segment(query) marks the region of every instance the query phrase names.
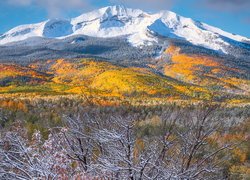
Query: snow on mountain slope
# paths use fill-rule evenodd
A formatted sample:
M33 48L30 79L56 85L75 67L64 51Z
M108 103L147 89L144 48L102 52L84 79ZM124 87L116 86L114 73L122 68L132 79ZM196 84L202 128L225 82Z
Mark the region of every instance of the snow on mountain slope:
M73 33L72 28L72 24L69 22L71 21L54 19L55 20L48 20L40 23L34 24L22 25L12 29L6 33L1 36L0 37L0 45L3 44L24 40L31 37L39 37L54 38L69 35Z
M72 27L73 27L70 21L64 20L48 20L44 26L43 33L43 35L44 37L53 38L65 36L69 35L73 33Z
M204 28L200 28L197 24L203 24L195 21L191 19L179 16L172 12L166 11L161 13L160 14L160 19L163 23L167 27L170 29L170 37L173 36L173 35L186 40L196 45L203 46L203 47L215 50L222 51L226 53L226 51L224 47L229 45L229 44L221 39L220 35L217 34ZM159 34L163 36L165 35L161 34Z
M157 41L154 39L150 38L146 35L147 31L147 26L153 22L153 15L150 15L140 10L134 9L128 9L121 6L114 6L110 7L106 7L80 16L71 20L74 27L74 34L82 34L90 36L99 37L104 37L129 36L128 40L135 46L142 45L147 41Z
M5 44L11 42L19 41L24 40L30 37L41 37L43 33L43 29L42 27L44 26L45 22L40 23L26 25L22 25L14 28L7 32L1 36L0 37L0 44Z
M153 14L147 13L137 9L131 9L120 6L109 6L87 13L75 18L71 19L71 21L65 20L49 20L41 23L19 26L11 30L0 36L0 45L18 41L33 37L58 38L63 38L74 35L85 35L104 38L122 36L126 37L128 41L134 46L149 45L156 43L159 36L163 37L178 38L183 39L193 44L214 50L220 51L227 53L226 49L230 44L230 42L224 39L227 38L239 42L245 42L250 41L250 39L229 33L222 30L194 20L180 16L170 11L163 11Z
M203 28L207 30L221 35L222 36L223 36L236 41L249 41L250 39L242 36L226 32L220 29L209 25L204 23L202 23L201 26L201 28Z

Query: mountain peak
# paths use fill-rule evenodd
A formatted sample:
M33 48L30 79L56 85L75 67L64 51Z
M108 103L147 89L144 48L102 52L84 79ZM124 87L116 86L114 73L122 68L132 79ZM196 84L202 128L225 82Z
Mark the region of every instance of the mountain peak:
M107 10L105 11L110 11L119 13L122 12L126 12L127 10L127 8L125 6L121 5L116 5L112 6L108 6L103 8Z
M127 38L127 41L134 46L145 46L157 43L159 38L163 37L168 38L175 38L185 40L195 45L222 52L227 53L227 47L234 43L250 42L249 39L241 36L232 34L215 27L213 27L201 22L195 21L189 18L183 17L171 11L161 11L155 14L147 13L141 10L128 8L118 5L114 6L109 6L86 13L70 20L51 20L36 24L24 25L16 27L0 36L0 44L4 44L27 39L31 37L56 38L62 38L75 35L83 35L106 38L121 36Z
M125 17L136 17L140 15L146 13L141 10L137 9L126 8L125 6L120 5L117 5L113 6L109 6L101 8L97 10L92 11L87 13L85 13L75 18L73 18L73 21L86 20L93 20L98 18L102 18L104 19L110 17L116 16Z

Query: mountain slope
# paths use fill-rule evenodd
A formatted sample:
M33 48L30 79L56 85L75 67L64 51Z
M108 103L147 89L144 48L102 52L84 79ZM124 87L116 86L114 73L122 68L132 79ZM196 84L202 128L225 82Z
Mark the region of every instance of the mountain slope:
M166 98L205 100L213 97L217 99L225 98L229 100L236 98L245 101L249 101L250 67L250 48L249 39L229 33L203 23L186 18L169 11L164 11L153 14L147 13L140 10L128 9L121 6L111 6L87 13L70 20L55 19L36 24L19 26L0 36L0 69L2 73L0 77L0 93L24 93L29 92L51 94L88 94L97 96L117 96Z
M64 59L41 61L37 61L25 66L10 64L1 64L0 69L3 73L0 77L0 95L3 96L7 95L12 96L19 95L24 96L39 95L84 95L96 97L113 97L126 98L133 100L134 98L143 100L148 99L157 99L163 102L174 100L191 100L192 102L211 99L215 101L221 101L221 99L233 103L236 99L238 103L249 103L249 87L250 81L242 78L236 78L229 74L226 76L216 77L220 71L224 71L227 67L219 66L219 62L213 59L205 59L201 57L193 57L177 52L175 47L172 47L164 53L173 55L173 62L164 66L164 75L152 70L154 68L152 64L145 67L137 67L133 66L127 67L104 61L98 61L90 59L74 59L68 60ZM210 70L206 73L202 73L204 67ZM181 56L186 58L178 59Z
M4 70L4 76L0 76L0 94L13 93L63 94L84 94L98 96L138 97L170 97L176 99L202 99L210 97L210 92L199 86L181 82L167 77L161 76L152 72L148 68L130 67L125 67L102 61L96 61L88 59L67 60L63 59L58 60L38 61L27 66L23 66L11 64L4 64L0 66L1 70ZM6 78L11 79L11 83L6 81Z
M0 45L5 45L9 43L27 39L33 37L53 38L62 39L66 37L78 35L85 35L93 37L109 38L114 37L125 37L130 44L134 46L144 46L159 43L159 37L181 39L193 44L224 53L231 53L228 49L231 46L236 46L244 44L249 48L246 42L250 42L250 39L241 36L228 33L222 30L194 20L180 16L170 11L163 11L153 14L147 13L140 10L127 8L120 6L111 6L90 12L69 20L49 20L38 24L22 25L11 30L0 36Z
M229 65L225 60L218 57L212 56L211 55L187 54L181 52L181 48L175 46L171 46L164 52L171 57L170 62L164 64L164 74L168 76L185 82L194 84L202 86L214 91L229 92L241 94L249 94L250 85L250 81L247 75L248 71L241 68L237 66L231 67Z

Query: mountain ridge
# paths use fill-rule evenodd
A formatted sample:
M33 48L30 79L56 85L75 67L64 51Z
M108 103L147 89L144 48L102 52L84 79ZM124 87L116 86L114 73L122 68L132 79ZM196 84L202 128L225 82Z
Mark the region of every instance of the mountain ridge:
M229 33L217 28L198 21L195 21L189 18L183 17L171 11L161 11L157 13L148 13L138 9L132 9L121 6L109 6L83 14L75 18L69 20L55 19L48 20L40 23L18 26L0 36L0 46L7 45L10 43L17 42L35 37L39 37L57 39L65 39L65 38L77 35L86 35L92 37L111 38L124 36L131 45L136 47L147 46L158 43L158 36L172 38L181 39L198 46L224 53L230 53L227 49L228 47L243 43L250 41L250 39L242 36Z

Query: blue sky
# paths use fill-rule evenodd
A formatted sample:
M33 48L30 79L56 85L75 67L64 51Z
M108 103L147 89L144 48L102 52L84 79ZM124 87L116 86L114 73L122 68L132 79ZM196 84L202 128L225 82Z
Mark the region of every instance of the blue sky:
M189 17L220 28L229 32L245 36L250 37L250 0L0 0L0 33L3 33L12 28L18 25L40 22L49 18L69 18L74 17L88 11L105 6L119 4L134 8L139 8L144 10L153 12L162 9L171 10L183 16Z

